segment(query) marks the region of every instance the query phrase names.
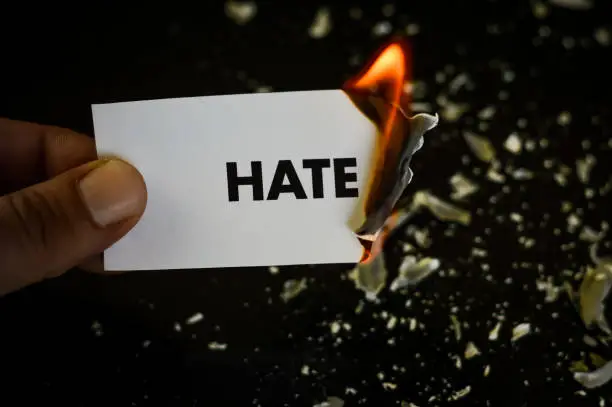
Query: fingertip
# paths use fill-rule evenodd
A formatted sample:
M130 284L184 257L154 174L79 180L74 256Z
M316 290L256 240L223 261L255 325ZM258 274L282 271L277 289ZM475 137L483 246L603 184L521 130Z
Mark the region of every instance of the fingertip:
M126 220L139 219L145 211L147 199L147 189L143 176L134 166L122 160L116 159L102 160L95 163L95 167L79 182L79 189L80 195L94 223L103 228Z

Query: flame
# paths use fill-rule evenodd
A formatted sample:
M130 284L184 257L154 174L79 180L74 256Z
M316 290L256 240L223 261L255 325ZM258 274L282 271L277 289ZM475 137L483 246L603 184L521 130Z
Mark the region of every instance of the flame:
M369 65L362 74L346 82L344 88L349 91L362 91L375 93L380 92L383 99L389 103L390 110L383 126L382 132L383 137L388 143L391 133L392 127L397 115L402 97L404 82L408 78L409 74L408 70L409 66L407 59L407 44L398 40L385 47L380 53Z
M373 170L370 175L367 187L364 208L366 216L375 211L377 207L381 205L396 177L397 162L403 147L407 131L406 109L409 105L409 95L404 92L404 84L410 80L411 72L409 45L401 40L394 40L380 51L359 75L347 81L343 88L355 105L377 126L379 134L376 145ZM359 263L367 262L377 255L381 248L382 242L387 231L385 227L374 236L359 239L364 248L364 253Z
M364 249L359 263L367 263L372 260L382 252L385 240L389 234L401 220L399 212L394 212L387 220L375 239L372 241L363 239L359 239Z

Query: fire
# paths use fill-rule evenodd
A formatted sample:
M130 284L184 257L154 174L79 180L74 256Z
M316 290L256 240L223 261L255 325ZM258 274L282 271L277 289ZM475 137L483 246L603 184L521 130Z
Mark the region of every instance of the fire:
M388 221L393 221L392 211L398 197L398 175L402 170L401 166L410 133L407 111L409 106L409 97L404 91L404 84L410 80L411 69L409 48L405 42L396 40L382 49L362 73L346 82L343 89L354 103L377 127L379 134L377 140L373 166L367 186L364 207L366 220L357 233L364 248L364 253L360 262L367 262L382 249L381 245L389 225Z
M397 41L385 47L361 74L347 82L343 88L350 94L354 92L362 93L379 94L389 105L389 111L386 119L383 125L382 134L387 144L388 143L393 125L400 106L405 81L409 79L409 65L407 59L409 55L406 43Z

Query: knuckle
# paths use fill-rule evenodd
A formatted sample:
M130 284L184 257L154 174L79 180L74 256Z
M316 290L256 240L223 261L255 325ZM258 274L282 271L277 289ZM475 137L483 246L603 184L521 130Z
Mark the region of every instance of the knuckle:
M14 236L22 241L27 246L35 250L46 250L52 248L59 228L64 233L74 233L74 227L70 221L70 217L60 201L52 196L44 194L34 189L26 192L4 196L10 216L15 224L14 233L18 236Z

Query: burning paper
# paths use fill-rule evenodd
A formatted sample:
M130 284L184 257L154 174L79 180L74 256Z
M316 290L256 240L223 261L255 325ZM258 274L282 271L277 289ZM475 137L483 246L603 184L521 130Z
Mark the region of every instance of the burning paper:
M395 42L385 48L359 76L348 81L344 89L355 104L376 126L378 130L376 147L373 158L373 164L364 197L363 210L364 219L356 231L357 235L368 240L372 240L392 213L403 192L412 179L413 174L410 165L412 157L424 145L423 134L437 125L438 117L427 114L419 114L409 118L407 111L410 101L410 95L403 92L405 82L410 79L410 55L405 43Z
M138 225L105 253L105 269L110 270L138 270L344 263L353 263L361 257L360 270L384 267L384 257L378 258L386 239L402 222L407 213L398 212L397 203L412 178L411 158L423 146L423 134L437 125L438 117L426 114L408 116L409 96L403 89L410 76L409 53L404 43L394 41L378 55L362 74L347 83L341 90L271 93L202 97L105 104L92 106L98 155L121 157L136 166L144 176L148 190L148 206ZM386 271L377 273L371 278L357 278L375 292Z
M384 48L364 70L361 74L347 82L344 89L359 110L375 124L378 130L376 146L373 154L370 175L365 192L359 202L353 224L356 228L355 232L364 246L364 254L354 273L357 286L365 291L368 298L376 295L384 286L387 274L384 262L383 247L387 238L410 217L410 213L395 207L414 176L410 166L413 155L423 146L425 133L437 125L438 117L427 114L419 114L412 117L408 115L411 95L404 93L404 84L411 79L410 54L406 43L396 41ZM359 284L360 281L376 281L370 285Z
M402 226L411 217L414 212L400 210L391 215L387 220L379 232L377 239L368 247L367 243L361 260L350 274L351 279L355 282L356 287L364 292L367 300L374 301L378 294L385 286L388 273L385 264L385 260L383 248L385 242L388 237Z

